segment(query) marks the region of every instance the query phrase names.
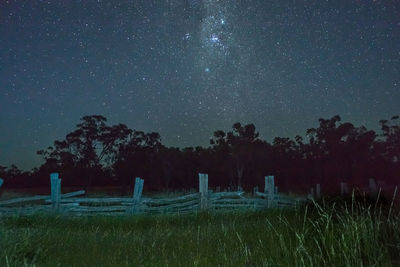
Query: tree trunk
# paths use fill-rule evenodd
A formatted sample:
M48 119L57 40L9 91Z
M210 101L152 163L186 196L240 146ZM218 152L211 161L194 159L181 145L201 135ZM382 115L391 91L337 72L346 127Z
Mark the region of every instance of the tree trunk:
M237 169L237 173L238 181L237 186L240 187L241 187L243 174L244 170L244 165L242 164L238 164Z

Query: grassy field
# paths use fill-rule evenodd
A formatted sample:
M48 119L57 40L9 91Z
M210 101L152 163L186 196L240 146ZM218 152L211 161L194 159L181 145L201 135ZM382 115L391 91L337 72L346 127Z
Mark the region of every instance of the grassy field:
M399 210L389 205L384 206L351 201L349 202L331 202L327 204L313 204L297 209L219 213L201 213L189 215L172 215L120 217L96 217L70 218L59 216L39 215L23 217L10 217L0 219L0 266L400 266L400 217Z

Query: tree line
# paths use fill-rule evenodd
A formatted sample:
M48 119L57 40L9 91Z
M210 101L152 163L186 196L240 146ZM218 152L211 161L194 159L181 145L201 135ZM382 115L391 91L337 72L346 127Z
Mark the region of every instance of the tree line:
M43 165L28 172L23 172L14 165L8 167L0 166L0 176L5 180L4 187L32 187L48 185L50 172L59 172L64 186L80 186L87 189L97 186L105 186L109 185L120 186L122 195L132 187L134 177L145 178L146 190L180 190L198 187L198 173L209 173L209 187L252 189L256 185L263 186L265 175L274 175L281 191L303 192L319 182L326 193L335 193L339 188L338 184L343 181L354 187L361 187L368 183L368 178L376 178L389 185L400 184L400 129L399 116L394 116L389 120L380 120L381 132L377 133L363 126L357 127L348 122L341 122L340 116L336 115L329 119L319 119L319 127L306 130L305 138L299 135L292 139L278 136L270 143L260 138L254 124L235 123L229 131L215 130L209 147L189 147L183 148L167 147L162 144L160 134L155 132L146 133L142 131L129 129L125 124L108 125L106 117L99 115L83 116L74 130L65 136L65 140L56 140L52 146L36 152L44 159Z

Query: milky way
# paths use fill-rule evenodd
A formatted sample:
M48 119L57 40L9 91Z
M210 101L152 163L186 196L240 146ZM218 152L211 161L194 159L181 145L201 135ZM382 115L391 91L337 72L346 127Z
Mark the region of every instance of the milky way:
M254 123L264 139L271 141L273 137L304 135L307 128L316 126L320 117L328 118L338 113L345 120L374 129L378 129L378 121L399 113L400 89L400 5L398 0L374 1L343 0L327 1L204 0L78 1L0 1L0 166L14 163L23 168L30 168L41 163L34 151L47 147L70 132L84 115L101 114L109 119L110 124L124 123L133 129L159 132L166 146L187 146L208 145L209 138L216 129L228 130L235 122Z

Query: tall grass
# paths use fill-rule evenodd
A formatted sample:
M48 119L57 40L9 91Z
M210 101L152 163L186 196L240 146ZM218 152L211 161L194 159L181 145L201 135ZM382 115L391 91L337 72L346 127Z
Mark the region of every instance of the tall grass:
M313 203L297 209L275 209L264 211L251 211L219 213L201 213L189 215L171 215L120 217L93 217L71 218L60 216L38 215L33 216L4 218L0 220L0 266L236 266L385 266L400 265L400 215L396 207L359 202L354 200L348 202L326 201L319 203Z

